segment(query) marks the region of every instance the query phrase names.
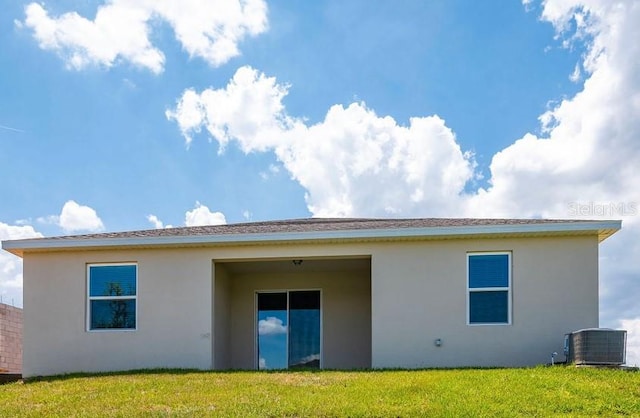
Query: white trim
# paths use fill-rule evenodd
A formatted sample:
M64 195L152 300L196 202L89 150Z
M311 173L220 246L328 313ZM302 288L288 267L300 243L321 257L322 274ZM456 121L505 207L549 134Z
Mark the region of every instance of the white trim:
M276 289L254 290L254 369L259 370L258 333L258 294L277 293L286 293L287 297L287 306L286 310L287 320L286 349L286 363L287 367L283 370L289 370L289 328L290 324L289 319L289 295L291 292L306 291L315 291L319 292L320 298L320 319L319 337L320 349L319 369L322 370L324 361L323 359L324 355L323 328L324 321L323 320L324 313L323 304L323 292L321 288L292 288L290 289Z
M117 332L132 332L138 330L139 317L138 314L138 285L139 279L138 266L137 262L100 262L96 263L86 263L86 306L85 310L86 318L86 331L92 333ZM90 296L90 269L97 266L134 266L136 279L135 286L135 295L119 296ZM91 329L91 300L134 300L135 304L135 328L109 328Z
M302 232L273 232L257 234L222 234L175 236L79 238L69 237L63 238L45 238L3 241L2 248L17 255L29 250L73 249L133 246L182 246L228 244L237 244L337 240L356 240L389 239L463 237L486 235L551 234L591 232L596 233L604 239L621 228L621 221L586 221L584 222L569 222L525 224L481 225L439 227L358 229Z
M471 326L503 326L512 325L512 307L513 303L512 296L512 290L513 286L512 279L512 262L513 256L512 251L470 251L466 253L466 325ZM508 259L508 284L507 288L508 316L506 323L470 323L470 293L475 292L505 291L505 287L470 288L469 283L469 260L471 256L478 256L481 255L507 255Z

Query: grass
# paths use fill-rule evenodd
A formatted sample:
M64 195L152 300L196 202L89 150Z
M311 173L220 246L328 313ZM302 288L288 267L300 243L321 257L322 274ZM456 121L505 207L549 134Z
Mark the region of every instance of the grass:
M0 416L61 416L239 416L243 417L320 416L382 416L610 416L621 415L640 416L640 373L620 370L566 367L539 367L519 369L456 369L452 370L388 371L207 372L184 370L158 370L90 375L67 375L0 385Z

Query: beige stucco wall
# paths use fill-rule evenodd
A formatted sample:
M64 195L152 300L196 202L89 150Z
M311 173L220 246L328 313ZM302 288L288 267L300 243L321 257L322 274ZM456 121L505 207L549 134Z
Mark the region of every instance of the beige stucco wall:
M325 244L199 248L166 250L94 251L27 254L24 266L24 343L23 374L27 376L77 371L117 370L153 367L246 367L253 358L253 344L254 314L253 293L270 288L323 288L324 367L356 367L346 359L357 357L347 351L354 348L359 354L367 344L367 322L370 326L370 364L374 367L425 367L529 365L549 362L552 351L562 352L562 337L565 332L598 325L597 238L593 237L451 240L393 243ZM131 332L86 332L86 263L133 261L138 262L138 330ZM504 251L513 253L512 325L472 326L466 325L466 252L471 251ZM212 262L282 258L332 257L371 257L371 315L367 318L366 307L355 316L351 302L367 293L362 281L350 282L336 273L298 278L267 274L234 275L212 266ZM348 327L341 325L345 316L357 317L362 335L352 337L358 344L345 344L341 339ZM436 347L432 341L442 338L442 347Z
M372 260L373 328L373 367L522 366L551 362L551 352L557 351L562 359L563 334L581 328L598 326L598 290L597 241L595 237L494 240L457 240L388 246L384 251L376 252ZM466 253L474 251L512 251L512 325L466 325ZM443 344L438 348L433 341L440 338Z
M231 346L230 342L231 334L231 325L230 321L231 315L231 308L230 279L226 268L220 264L214 264L214 293L213 297L214 303L214 308L212 312L214 328L214 356L212 364L215 369L226 369L231 367Z
M153 251L110 252L95 251L78 253L65 252L27 255L24 264L24 342L23 375L29 376L82 371L98 371L164 367L211 368L211 262L203 263L198 255L187 252L157 250ZM122 262L133 261L138 263L137 331L108 331L86 332L86 263Z

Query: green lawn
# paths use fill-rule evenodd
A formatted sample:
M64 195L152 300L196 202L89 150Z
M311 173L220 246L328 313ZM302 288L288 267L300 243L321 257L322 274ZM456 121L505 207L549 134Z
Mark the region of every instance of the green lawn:
M631 371L566 367L540 367L524 369L468 369L411 371L233 372L204 372L180 370L165 370L93 375L71 375L0 385L0 416L240 416L450 416L602 416L623 415L640 416L640 373Z

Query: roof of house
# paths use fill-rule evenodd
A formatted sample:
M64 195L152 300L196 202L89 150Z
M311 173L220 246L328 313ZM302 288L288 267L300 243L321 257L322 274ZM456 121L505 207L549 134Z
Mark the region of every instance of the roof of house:
M574 235L597 235L599 243L621 229L621 220L504 219L447 218L385 219L345 218L308 218L301 219L158 229L51 237L3 241L2 248L21 257L25 252L88 249L203 246L212 245L309 242L427 239L450 239L476 237L512 237Z

